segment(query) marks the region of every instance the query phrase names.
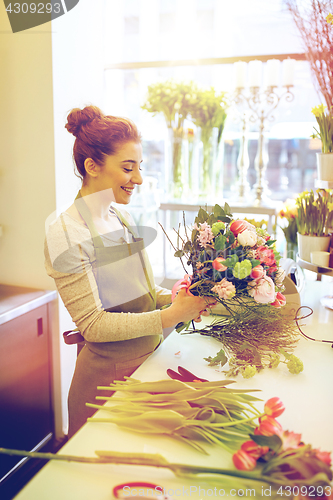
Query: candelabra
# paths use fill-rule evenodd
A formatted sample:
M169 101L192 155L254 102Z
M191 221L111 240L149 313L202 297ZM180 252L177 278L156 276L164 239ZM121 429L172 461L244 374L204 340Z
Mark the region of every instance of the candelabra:
M254 123L259 122L258 147L254 165L256 172L256 182L253 188L254 205L260 206L268 200L270 194L265 176L268 162L268 154L266 146L265 133L266 122L271 122L275 119L272 113L283 99L290 103L295 97L291 91L292 84L293 60L284 60L284 64L283 85L286 89L282 93L278 93L277 79L279 66L279 61L275 60L271 60L267 61L267 80L266 89L261 89L261 61L253 61L252 72L250 75L250 82L248 90L246 90L245 81L246 63L242 62L236 63L236 88L233 99L234 104L238 107L243 109L243 122L240 155L239 155L237 164L238 168L238 193L240 198L244 197L248 184L246 178L246 174L248 167L244 150L247 141L246 136L246 118L245 107L250 122Z

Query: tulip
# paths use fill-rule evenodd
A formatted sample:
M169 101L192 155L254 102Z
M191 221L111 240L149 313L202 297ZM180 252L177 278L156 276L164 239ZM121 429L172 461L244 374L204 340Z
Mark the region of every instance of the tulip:
M274 397L265 402L264 409L265 414L274 418L278 417L279 416L284 412L285 408L285 407L281 400L277 397Z
M265 271L262 265L256 265L252 270L250 275L253 280L261 279L264 275L265 277Z
M282 293L278 292L277 293L275 299L275 301L271 303L271 305L277 308L279 308L283 307L286 303L286 299L284 295Z
M249 225L250 226L248 222L243 220L234 220L230 225L229 230L233 233L235 237L240 233L247 229L249 229Z
M227 266L225 266L221 263L226 260L225 259L221 257L217 257L212 263L212 267L216 270L220 272L227 270Z
M192 277L191 275L185 274L184 278L180 280L177 281L172 288L171 300L172 302L179 291L179 290L184 289L185 289L187 294L189 295L193 295L190 291L189 289L191 285Z
M254 469L256 466L256 459L244 451L245 450L239 449L233 456L233 462L235 466L238 470L245 470L249 471Z
M257 459L269 452L269 447L267 446L261 446L251 440L245 442L241 445L241 449L254 458Z
M260 435L269 436L276 435L281 436L283 432L282 426L273 417L266 415L264 415L264 416L260 418L260 424L258 428L258 432L256 432Z

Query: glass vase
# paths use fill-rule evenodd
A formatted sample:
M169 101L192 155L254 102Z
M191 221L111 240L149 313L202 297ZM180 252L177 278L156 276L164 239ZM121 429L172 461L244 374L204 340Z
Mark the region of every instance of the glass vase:
M287 241L286 244L286 258L289 258L294 260L295 261L296 261L296 257L298 250L298 244L291 241Z
M221 139L218 143L218 130L215 128L209 130L201 129L201 149L199 157L199 196L209 201L218 197L222 194L223 186L223 142Z
M168 199L180 199L183 193L184 179L183 144L183 126L176 128L168 128L168 146L167 148L168 156L166 164L166 180Z

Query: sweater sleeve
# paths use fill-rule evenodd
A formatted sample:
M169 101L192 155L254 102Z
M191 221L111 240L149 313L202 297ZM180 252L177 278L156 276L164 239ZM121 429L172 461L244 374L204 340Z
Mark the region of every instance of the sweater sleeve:
M96 342L105 342L125 340L142 336L162 334L161 310L157 310L149 312L137 313L120 313L108 312L104 310L100 299L92 264L94 260L94 251L89 231L85 226L67 216L63 216L56 220L49 228L45 241L45 267L47 272L55 281L57 289L64 304L78 329L87 341ZM165 290L158 287L157 294L159 307L165 303L170 302L170 296Z

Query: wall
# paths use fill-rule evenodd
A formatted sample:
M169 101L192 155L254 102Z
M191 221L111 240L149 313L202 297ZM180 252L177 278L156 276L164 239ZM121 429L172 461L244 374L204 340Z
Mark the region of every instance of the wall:
M18 33L12 33L3 2L0 2L0 129L1 146L0 165L0 224L3 229L3 235L0 239L0 283L38 288L54 289L54 282L45 274L43 248L45 232L45 222L72 203L80 183L73 173L72 154L73 137L65 130L66 116L71 108L93 103L103 108L103 16L104 0L80 0L76 7L66 14L50 23ZM60 335L74 325L60 300L59 305L59 323L55 317L55 349L60 350L61 370L61 392L63 425L65 430L67 426L67 395L74 368L76 353L75 346L65 346Z
M54 129L55 161L55 185L57 214L71 205L81 184L79 180L73 173L72 148L75 138L64 128L68 112L75 107L83 107L88 104L95 104L103 109L104 64L103 25L104 0L80 0L76 7L66 14L52 22L52 42ZM76 346L66 346L61 339L60 344L60 351L62 382L62 402L64 427L67 428L67 395L73 373L76 357ZM67 311L60 300L59 307L59 313L60 333L74 327ZM50 212L52 220L55 214Z
M0 283L40 288L50 288L51 284L44 270L43 240L45 219L55 206L54 143L52 83L52 44L50 24L13 34L7 16L3 2L0 5L0 132L1 144L0 167L0 223L3 229L3 235L0 239Z

